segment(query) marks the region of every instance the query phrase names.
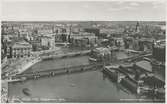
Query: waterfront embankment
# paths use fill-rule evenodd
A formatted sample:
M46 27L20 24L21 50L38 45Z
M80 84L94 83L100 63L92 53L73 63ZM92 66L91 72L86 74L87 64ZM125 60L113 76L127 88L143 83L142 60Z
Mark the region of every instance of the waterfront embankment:
M1 103L7 103L8 101L8 82L1 80L1 88L2 86L1 91Z

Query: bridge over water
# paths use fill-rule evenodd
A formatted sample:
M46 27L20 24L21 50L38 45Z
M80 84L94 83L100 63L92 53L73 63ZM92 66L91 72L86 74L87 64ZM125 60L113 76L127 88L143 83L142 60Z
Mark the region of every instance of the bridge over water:
M82 65L69 67L56 69L51 69L43 71L31 72L27 73L17 74L17 75L12 77L12 79L18 79L22 80L31 79L36 79L42 77L50 76L54 76L66 74L79 73L87 71L98 70L100 70L101 69L103 65L101 64L88 64L86 65Z

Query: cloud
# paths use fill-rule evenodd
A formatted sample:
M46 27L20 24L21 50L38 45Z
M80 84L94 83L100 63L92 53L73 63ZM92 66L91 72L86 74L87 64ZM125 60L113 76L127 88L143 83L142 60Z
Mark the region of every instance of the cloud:
M81 7L85 8L89 8L90 6L86 4Z
M109 10L107 11L118 11L122 9L123 8L117 8L111 7L107 9Z
M164 6L164 2L152 2L153 8L156 8Z
M140 4L136 2L132 2L128 5L133 6L139 6Z
M108 9L108 11L120 11L129 10L133 10L139 8L140 8L141 4L140 6L140 2L120 2L122 1L118 2L114 5L114 3L112 8L111 5Z
M132 10L136 8L129 6L123 6L121 7L111 7L107 10L110 11L119 11L128 10Z
M140 2L132 1L139 4L139 6L130 6L133 5L137 5L135 4L129 4L133 2L131 1L125 2L121 2L117 3L116 1L110 2L99 2L96 1L92 2L70 2L72 3L66 2L3 2L2 11L2 20L31 20L33 21L38 20L36 21L43 20L47 21L50 20L100 20L149 20L165 20L165 3L159 3L159 1L153 2L154 1L148 2L144 2L142 1ZM158 8L154 9L153 4L156 8L158 5ZM51 12L49 11L54 11L55 13ZM156 16L155 14L156 11Z

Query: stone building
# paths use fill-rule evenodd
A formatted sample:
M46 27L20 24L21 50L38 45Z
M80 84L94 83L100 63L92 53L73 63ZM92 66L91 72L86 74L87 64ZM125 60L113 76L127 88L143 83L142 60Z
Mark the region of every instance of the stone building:
M31 56L32 46L32 45L27 42L23 40L21 41L15 42L11 45L9 49L11 58L15 58L26 57L30 57Z

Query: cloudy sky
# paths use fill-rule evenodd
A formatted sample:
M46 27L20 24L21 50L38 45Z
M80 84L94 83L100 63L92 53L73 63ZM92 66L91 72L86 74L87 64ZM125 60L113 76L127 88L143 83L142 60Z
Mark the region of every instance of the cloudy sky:
M2 4L2 12L1 14L2 20L6 20L35 21L46 21L67 20L88 20L93 21L91 20L98 21L137 21L135 20L144 21L148 21L146 20L153 21L164 21L165 19L165 4L164 0L160 0L154 1L149 0L144 2L142 0L140 1L121 1L104 1L79 1L81 2L73 1L69 2L65 1L55 1L51 0L47 1L43 1L35 0L37 1L29 0L31 1L23 0L22 1L18 0L14 1L10 0L3 1L5 0L3 0L1 6Z

